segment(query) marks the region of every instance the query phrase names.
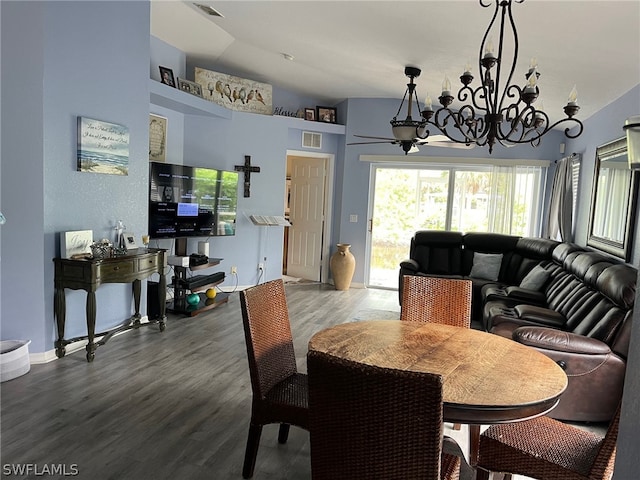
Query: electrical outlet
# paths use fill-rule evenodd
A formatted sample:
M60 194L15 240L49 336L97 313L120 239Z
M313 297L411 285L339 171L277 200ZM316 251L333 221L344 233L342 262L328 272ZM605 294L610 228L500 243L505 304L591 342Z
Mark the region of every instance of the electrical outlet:
M258 269L259 271L263 271L264 269L264 263L259 263L258 265Z
M230 273L233 274L237 274L237 268L236 266L232 266L230 270Z

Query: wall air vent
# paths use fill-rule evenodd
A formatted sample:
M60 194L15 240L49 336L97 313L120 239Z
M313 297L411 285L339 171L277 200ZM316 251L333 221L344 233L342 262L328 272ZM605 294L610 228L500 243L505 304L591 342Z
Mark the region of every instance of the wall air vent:
M320 149L322 142L322 133L303 131L302 142L302 146L307 148Z

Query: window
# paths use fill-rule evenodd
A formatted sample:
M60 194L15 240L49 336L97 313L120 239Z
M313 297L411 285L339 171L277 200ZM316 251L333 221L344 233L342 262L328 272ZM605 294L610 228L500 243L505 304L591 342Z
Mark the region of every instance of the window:
M388 165L374 167L374 179L369 277L368 285L392 288L397 288L397 274L399 262L408 257L410 240L415 231L424 229L441 230L488 232L525 236L537 236L540 230L541 200L546 168L539 166L467 165L399 167Z

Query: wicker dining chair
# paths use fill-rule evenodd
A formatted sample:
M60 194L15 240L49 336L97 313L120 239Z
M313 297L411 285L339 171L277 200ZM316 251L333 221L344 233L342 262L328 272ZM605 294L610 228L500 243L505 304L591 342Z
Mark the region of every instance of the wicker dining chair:
M278 279L252 287L240 292L240 298L253 397L250 424L242 474L244 479L252 477L255 466L262 428L266 424L280 423L278 439L279 443L287 442L290 424L308 430L308 388L307 375L298 373L293 345L283 280Z
M467 473L474 472L467 464L455 440L447 438L446 450L455 454L443 453L442 396L442 379L439 375L383 368L359 363L312 350L306 355L309 380L310 438L312 480L353 480L458 479L462 462Z
M491 425L480 437L477 480L488 480L491 472L504 472L504 480L510 480L513 474L544 480L603 480L612 478L615 460L620 411L619 406L604 436L569 425L545 416L517 423Z
M405 275L403 279L401 314L401 320L406 321L439 323L466 328L470 328L471 320L472 280L467 280L436 277ZM461 424L455 423L452 427L456 430L461 430ZM477 440L478 430L475 434Z
M405 275L403 279L401 314L401 321L430 322L470 328L471 318L472 280L467 280L436 277Z

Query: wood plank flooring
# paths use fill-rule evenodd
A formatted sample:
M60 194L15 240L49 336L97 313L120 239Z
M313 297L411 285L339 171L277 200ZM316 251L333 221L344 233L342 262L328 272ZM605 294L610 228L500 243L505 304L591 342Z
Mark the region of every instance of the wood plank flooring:
M165 332L160 333L155 325L126 332L98 348L94 362L87 364L84 349L47 364L33 366L28 374L0 385L0 456L3 478L63 478L62 471L76 473L75 478L95 480L240 479L250 415L251 390L238 293L233 293L227 304L192 318L170 315ZM301 284L285 285L299 370L306 372L307 342L315 332L332 325L354 320L400 318L397 291L366 289L335 290L331 285ZM264 427L253 479L259 480L306 480L311 478L308 432L292 426L287 444L277 444L277 425ZM454 437L467 452L467 426L456 432L445 423L445 434ZM13 468L32 469L26 474L15 476ZM61 474L42 475L44 469Z
M114 338L98 349L93 363L86 363L84 349L50 363L32 366L28 374L0 385L1 451L2 475L11 478L40 478L32 468L78 470L76 478L97 480L110 479L240 479L249 419L251 392L238 293L233 293L228 304L192 318L170 316L164 333L153 326L132 330ZM315 332L327 326L352 320L360 313L371 314L371 310L399 311L396 291L365 289L336 290L329 285L293 284L286 288L298 364L301 371L306 371L307 342ZM310 479L308 432L292 427L288 444L277 444L277 426L266 426L263 431L254 479ZM26 468L27 464L33 465L29 475L9 475L10 468Z

